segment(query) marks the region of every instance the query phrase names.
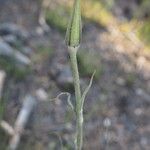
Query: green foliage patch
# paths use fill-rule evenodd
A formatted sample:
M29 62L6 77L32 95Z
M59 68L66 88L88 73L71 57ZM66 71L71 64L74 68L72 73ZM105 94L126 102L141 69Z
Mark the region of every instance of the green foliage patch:
M88 76L90 77L92 73L93 75L94 70L96 70L95 78L98 79L100 76L102 72L101 59L100 54L94 51L86 51L85 53L85 50L80 50L78 53L78 60L79 66L79 70L81 74L81 76Z
M35 63L38 63L46 60L50 58L52 55L54 51L51 47L50 44L46 45L41 44L37 46L36 49L36 53L32 56L31 60Z
M58 6L58 8L50 9L47 11L46 16L46 20L49 25L53 27L58 29L60 32L65 33L68 21L68 17L69 13L68 12L64 7Z
M12 77L17 80L23 80L25 78L28 73L30 73L31 69L28 67L22 67L18 65L16 61L12 58L4 57L6 56L1 56L0 59L0 68L4 70L5 70L8 75L8 76Z
M82 18L84 18L88 20L90 20L99 24L103 26L107 26L110 22L113 22L113 18L114 19L110 12L107 10L103 3L97 0L92 0L94 1L88 0L83 0L82 2L81 0L82 8ZM62 3L53 8L48 9L46 15L46 20L49 25L53 27L58 29L60 32L65 33L67 27L69 15L71 11L70 3L69 3L65 5Z
M139 29L138 31L138 35L141 40L145 42L146 45L150 46L150 21L144 21L142 25Z
M3 130L0 128L0 149L3 150L7 150L6 147L7 144L9 139L9 136L5 134Z

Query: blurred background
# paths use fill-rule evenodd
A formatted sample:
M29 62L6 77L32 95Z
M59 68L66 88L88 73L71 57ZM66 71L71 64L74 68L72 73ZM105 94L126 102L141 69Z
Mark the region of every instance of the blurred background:
M70 150L74 149L75 118L72 111L67 104L67 95L64 94L59 97L56 96L62 92L67 92L71 94L71 100L74 104L74 91L67 49L64 42L66 29L72 6L74 0L0 0L0 127L0 150L4 150L10 147L16 147L10 149L27 150ZM88 84L92 74L96 69L96 73L92 87L86 99L84 110L84 150L150 150L150 48L150 0L82 0L82 9L83 31L82 43L78 55L79 68L81 79L81 86L83 90Z

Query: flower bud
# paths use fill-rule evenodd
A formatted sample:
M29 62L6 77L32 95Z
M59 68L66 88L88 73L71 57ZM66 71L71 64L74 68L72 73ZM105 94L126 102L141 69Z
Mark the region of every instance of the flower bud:
M81 31L82 33L81 28L82 28L81 25L81 13L80 4L80 0L75 0L72 13L70 21L67 29L66 36L66 42L67 46L72 47L77 47L80 45L81 35Z

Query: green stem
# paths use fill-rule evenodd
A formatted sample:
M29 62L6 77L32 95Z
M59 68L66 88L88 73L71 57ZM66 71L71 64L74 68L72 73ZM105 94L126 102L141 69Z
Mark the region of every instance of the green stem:
M80 83L79 74L77 62L77 53L78 47L74 48L73 47L69 47L69 51L71 63L72 71L74 82L75 93L76 101L76 109L75 107L76 113L76 119L77 117L76 122L76 150L80 150L82 149L83 137L83 111L81 98L81 94Z

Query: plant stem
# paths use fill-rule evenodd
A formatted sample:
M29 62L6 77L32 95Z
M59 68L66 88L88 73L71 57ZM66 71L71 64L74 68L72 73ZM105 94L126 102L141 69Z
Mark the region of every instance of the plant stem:
M76 144L75 142L76 146L76 150L80 150L82 149L83 137L83 111L81 98L81 94L80 83L79 74L77 62L77 53L78 47L69 47L69 51L71 63L72 71L74 82L75 93L76 101L76 105L75 109L76 113Z

